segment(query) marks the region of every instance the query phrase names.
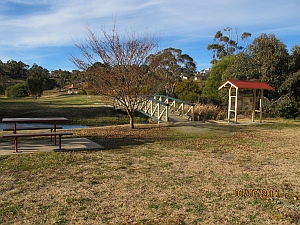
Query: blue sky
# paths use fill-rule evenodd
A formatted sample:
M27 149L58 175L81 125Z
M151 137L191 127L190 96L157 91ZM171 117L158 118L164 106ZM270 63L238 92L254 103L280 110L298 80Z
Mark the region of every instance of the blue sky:
M191 0L187 1L177 0L0 0L0 59L3 63L11 59L22 61L30 66L35 63L49 70L61 69L66 70L77 69L69 59L71 53L80 56L73 40L84 40L87 24L95 33L104 27L107 31L112 27L114 19L120 32L133 29L139 32L149 31L159 38L159 50L170 47L182 49L183 53L188 54L196 61L198 70L210 67L211 54L207 49L207 45L213 42L213 36L217 31L230 26L241 34L246 31L252 33L251 41L262 33L273 34L288 46L289 51L294 45L300 45L300 0Z

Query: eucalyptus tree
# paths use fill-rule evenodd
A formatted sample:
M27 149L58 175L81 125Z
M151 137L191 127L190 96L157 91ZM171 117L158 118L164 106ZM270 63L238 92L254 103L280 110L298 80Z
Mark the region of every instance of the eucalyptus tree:
M283 83L288 77L289 69L289 59L290 57L286 45L282 42L273 34L263 34L256 38L255 38L251 45L249 45L249 51L252 63L251 64L251 69L253 74L256 74L257 78L262 81L266 82L273 87L278 90Z
M227 56L232 55L234 55L247 48L248 44L248 40L251 36L251 33L247 32L245 32L239 37L238 31L236 29L235 32L235 37L233 37L232 30L232 28L228 27L224 29L223 30L223 31L219 30L214 36L214 42L216 43L210 44L209 44L207 48L208 50L212 51L212 59L211 63L213 64L221 60ZM245 46L240 45L239 40L241 38L245 43Z
M280 87L287 78L291 70L291 58L285 45L278 39L272 34L263 34L258 37L250 44L246 50L235 55L233 64L226 72L223 76L224 80L227 79L254 80L258 80L266 82L277 90L277 96ZM297 52L295 52L293 67L294 69L296 68L295 63L297 60ZM273 95L276 94L274 91Z
M18 62L14 60L8 60L7 63L4 64L3 69L4 69L3 72L9 77L15 79L19 79L26 78L28 69L30 67L21 61Z
M6 77L4 71L4 64L0 59L0 85L4 91L4 88L3 87L6 80Z
M70 71L66 70L57 69L59 70L55 70L51 71L51 76L55 78L56 83L59 85L61 91L69 80L70 81L72 74Z
M220 93L218 89L218 87L222 84L224 80L223 75L227 73L225 72L230 69L235 59L236 58L232 55L228 55L230 56L226 56L223 60L217 62L212 66L209 77L207 79L204 87L202 93L202 99L203 99L207 102L212 102L218 104L222 101Z
M296 72L300 70L300 45L296 45L292 47L291 51L291 55L290 70L292 73L295 72Z
M161 81L160 84L161 85L160 89L163 90L164 94L171 96L173 95L176 83L184 76L189 78L195 74L196 68L196 64L193 59L187 54L182 54L182 50L173 48L167 48L155 54L150 55L147 59L147 63L150 67L150 71L158 76Z
M295 45L291 50L290 72L290 73L288 77L281 86L280 89L280 93L283 95L287 95L289 98L289 110L287 115L294 118L300 115L300 47L299 45Z
M70 82L74 84L81 85L81 86L83 85L85 81L84 76L82 76L81 71L77 70L72 70L71 75Z
M36 97L36 98L41 96L46 87L47 80L49 79L49 71L46 69L36 64L34 64L28 71L28 75L26 81L28 88L30 94Z

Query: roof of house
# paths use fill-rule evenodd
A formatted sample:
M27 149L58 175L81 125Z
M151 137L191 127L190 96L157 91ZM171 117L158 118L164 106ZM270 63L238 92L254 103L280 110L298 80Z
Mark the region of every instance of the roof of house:
M77 89L77 87L73 84L72 83L70 87L69 85L69 89Z
M269 90L273 90L275 89L267 84L268 83L262 82L251 81L233 80L228 80L218 88L219 90L223 88L229 88L233 86L234 87L240 89L260 89Z

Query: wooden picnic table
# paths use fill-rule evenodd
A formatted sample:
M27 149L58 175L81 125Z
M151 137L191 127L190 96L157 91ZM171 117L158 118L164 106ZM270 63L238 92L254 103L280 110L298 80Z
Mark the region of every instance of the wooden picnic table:
M53 129L56 133L57 123L61 122L65 122L69 120L68 119L64 117L41 117L39 118L3 118L2 121L4 123L13 123L14 125L13 132L15 135L18 129L17 126L18 123L49 123L53 124ZM56 146L56 136L54 135L54 140Z

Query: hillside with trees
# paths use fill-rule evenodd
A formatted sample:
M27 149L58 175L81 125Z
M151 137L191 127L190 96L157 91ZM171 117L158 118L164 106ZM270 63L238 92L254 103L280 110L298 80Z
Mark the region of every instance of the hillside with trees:
M218 91L218 87L227 79L232 79L254 81L263 81L275 88L274 92L269 91L265 93L266 100L265 107L268 116L277 117L296 118L300 111L300 45L295 45L289 50L286 45L273 34L262 34L251 41L252 34L246 31L240 35L230 27L217 32L213 38L213 43L208 45L207 49L211 52L212 57L210 73L208 77L197 79L196 64L191 56L184 54L182 50L170 47L154 53L150 51L156 46L154 37L147 36L140 39L133 37L128 38L126 42L121 42L120 37L114 29L112 34L103 30L106 40L96 39L93 32L89 31L90 39L89 49L84 49L86 43L76 46L82 49L83 54L87 50L93 50L100 56L97 60L90 55L89 62L84 62L77 58L73 58L73 62L77 65L79 70L67 71L59 69L50 71L36 64L30 66L21 61L10 60L6 62L0 61L0 94L5 94L9 97L23 97L31 95L36 98L40 97L44 91L55 88L62 90L67 85L74 84L82 88L92 88L100 94L108 94L123 101L125 105L130 102L127 106L131 115L138 103L131 100L143 95L150 95L156 93L163 94L193 102L210 103L226 108L227 101L226 92ZM123 99L130 94L133 98L125 100ZM100 45L105 40L106 44L113 43L113 45ZM118 90L112 88L118 86ZM102 46L102 50L98 51Z
M41 66L34 64L31 67L25 63L21 61L10 60L5 63L0 60L0 94L4 95L5 94L9 97L23 97L32 96L36 98L42 95L44 90L50 90L54 88L63 89L63 87L70 83L83 84L83 80L82 80L80 75L80 71L76 70L71 71L55 70L51 72Z
M299 116L300 105L299 98L300 94L299 90L300 82L300 49L299 45L295 45L289 52L285 44L278 39L274 34L262 34L254 39L253 42L242 47L236 48L240 51L226 51L221 48L227 49L227 43L231 43L229 38L220 31L218 31L215 37L222 40L226 40L226 44L216 45L209 45L207 48L213 52L213 56L211 73L206 82L203 91L203 100L207 102L211 101L216 104L220 104L224 103L224 96L223 92L218 91L217 87L221 85L227 79L255 81L264 81L276 89L272 92L270 91L265 94L268 101L266 107L269 116L277 116L289 118L294 118ZM246 33L249 38L251 33ZM228 31L228 28L223 31ZM217 47L212 49L212 46Z

